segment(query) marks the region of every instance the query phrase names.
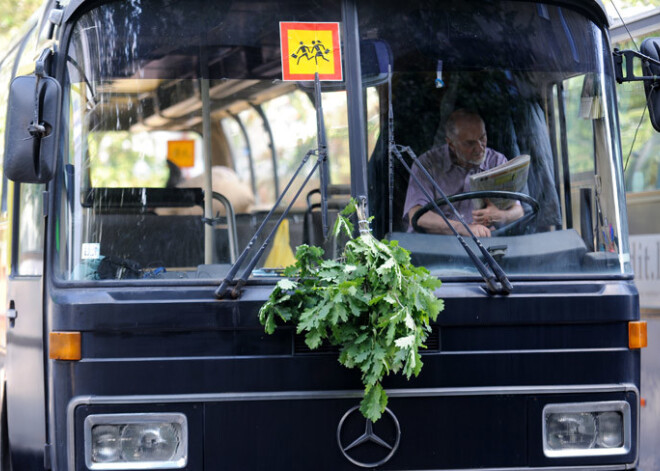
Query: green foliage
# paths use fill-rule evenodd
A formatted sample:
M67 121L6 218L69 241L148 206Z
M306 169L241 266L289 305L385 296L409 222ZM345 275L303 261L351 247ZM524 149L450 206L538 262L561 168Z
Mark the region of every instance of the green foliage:
M410 263L410 254L395 241L378 241L366 230L353 239L353 226L347 216L356 209L352 201L338 218L333 232L336 238L342 231L349 237L340 260L323 260L323 249L313 246L302 245L297 248L296 263L285 270L287 278L280 281L260 311L259 318L267 333L273 333L278 319L295 324L298 333L304 333L306 343L310 349L317 349L325 340L340 348L339 362L346 367L359 369L364 387L364 395L360 409L364 416L374 422L379 419L387 404L387 395L381 384L385 374L402 372L408 379L420 372L422 365L420 351L431 330L430 321L435 321L439 312L443 309L443 301L437 298L433 292L442 284L423 267L416 267Z
M165 141L169 138L176 138L180 136L156 132L133 134L126 131L112 131L91 133L88 138L91 182L94 187L164 187L169 173L163 152L159 155L156 149L157 140Z
M0 16L0 43L8 43L12 41L12 36L17 33L20 28L37 9L43 2L43 0L0 0L0 12L3 12Z

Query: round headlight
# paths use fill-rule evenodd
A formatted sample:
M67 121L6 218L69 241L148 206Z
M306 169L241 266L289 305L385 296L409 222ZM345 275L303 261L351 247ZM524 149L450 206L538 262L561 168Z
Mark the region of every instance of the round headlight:
M98 463L114 462L118 460L120 456L121 444L120 440L119 427L112 425L99 425L92 428L92 461Z
M603 412L598 415L598 436L597 445L604 448L616 448L623 445L623 418L621 413L613 411L609 412Z
M593 447L595 443L597 433L595 417L589 413L557 413L548 415L546 425L548 446L552 449L558 450L567 449L587 449Z
M181 438L180 431L178 427L171 423L154 423L150 424L131 424L126 426L122 433L122 441L123 455L126 460L135 462L146 461L167 461L173 458L180 444Z

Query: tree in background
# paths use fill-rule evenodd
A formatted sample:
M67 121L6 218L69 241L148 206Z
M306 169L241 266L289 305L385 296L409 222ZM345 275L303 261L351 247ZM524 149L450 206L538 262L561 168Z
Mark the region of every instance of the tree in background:
M32 15L43 2L42 0L0 0L0 45L6 45L24 22Z

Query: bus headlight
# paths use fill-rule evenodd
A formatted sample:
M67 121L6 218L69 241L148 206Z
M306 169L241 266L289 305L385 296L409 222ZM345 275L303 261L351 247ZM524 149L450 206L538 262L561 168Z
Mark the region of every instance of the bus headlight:
M188 438L187 421L184 414L176 413L145 413L143 414L121 414L91 415L86 418L84 426L85 456L87 467L92 469L176 469L185 467L187 463Z
M559 404L546 405L543 411L543 444L544 454L549 457L568 457L625 454L630 451L631 431L630 405L624 401L612 401L602 402Z

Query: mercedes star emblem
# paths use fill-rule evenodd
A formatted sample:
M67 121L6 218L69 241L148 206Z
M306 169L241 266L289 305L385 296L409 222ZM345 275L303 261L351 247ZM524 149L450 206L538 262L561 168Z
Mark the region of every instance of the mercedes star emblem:
M364 468L371 468L379 466L390 460L398 448L401 436L400 424L393 412L387 408L381 418L375 425L369 420L365 419L359 411L359 406L354 406L346 412L340 421L337 430L337 442L342 453L351 463Z

